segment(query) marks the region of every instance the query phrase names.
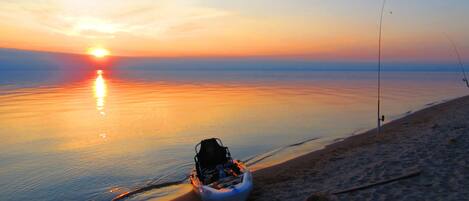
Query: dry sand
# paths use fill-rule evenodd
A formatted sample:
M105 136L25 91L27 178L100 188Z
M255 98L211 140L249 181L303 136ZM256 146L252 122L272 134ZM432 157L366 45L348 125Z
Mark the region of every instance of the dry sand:
M385 125L380 136L373 130L348 138L343 141L332 144L321 150L313 152L278 165L256 171L254 175L255 187L249 200L255 201L324 200L342 200L346 201L410 200L469 200L469 96L454 100L419 111L408 116ZM334 193L348 189L369 184L374 184L410 174L415 173L411 177L351 192L334 195ZM199 200L192 194L187 194L176 200Z

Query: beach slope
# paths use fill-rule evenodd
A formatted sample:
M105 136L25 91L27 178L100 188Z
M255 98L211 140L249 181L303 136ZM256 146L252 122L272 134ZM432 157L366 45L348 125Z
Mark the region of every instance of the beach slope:
M282 201L295 200L345 200L349 201L380 200L463 200L469 199L469 95L422 110L401 119L391 122L383 127L379 136L375 129L359 135L350 137L341 142L332 144L323 149L275 166L257 171L254 178L255 187L250 200Z

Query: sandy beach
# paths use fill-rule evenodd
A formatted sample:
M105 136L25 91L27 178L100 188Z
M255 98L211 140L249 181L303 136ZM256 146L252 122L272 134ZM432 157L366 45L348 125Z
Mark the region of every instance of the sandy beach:
M380 135L374 130L350 137L342 141L332 144L321 150L313 152L274 166L256 171L254 175L255 187L249 200L275 201L296 200L388 200L467 200L469 196L469 154L469 95L424 109L407 116L384 125ZM189 200L199 200L190 192L176 201Z

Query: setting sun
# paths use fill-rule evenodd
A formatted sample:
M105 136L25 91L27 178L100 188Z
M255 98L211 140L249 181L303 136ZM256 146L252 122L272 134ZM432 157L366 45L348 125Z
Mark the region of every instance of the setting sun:
M91 48L88 50L88 54L93 55L93 56L98 58L102 58L109 55L110 53L107 49L101 48Z

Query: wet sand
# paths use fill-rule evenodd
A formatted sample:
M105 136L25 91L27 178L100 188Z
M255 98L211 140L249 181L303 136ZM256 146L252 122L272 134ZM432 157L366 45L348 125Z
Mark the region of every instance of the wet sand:
M467 200L469 196L469 95L422 110L398 120L389 123L383 126L380 135L374 130L350 137L342 141L330 145L325 148L274 166L256 171L254 175L255 187L249 200L276 201L301 200L345 200L349 201L380 200ZM198 200L192 192L177 199L177 201ZM340 193L348 190L352 191Z

